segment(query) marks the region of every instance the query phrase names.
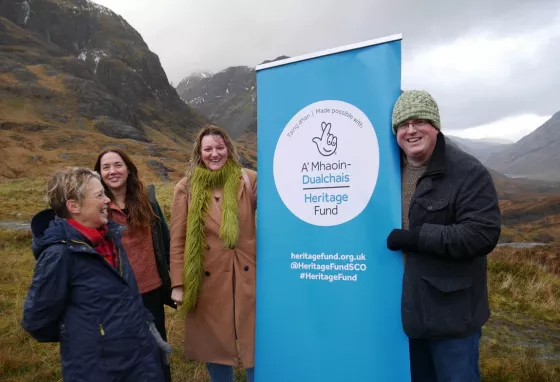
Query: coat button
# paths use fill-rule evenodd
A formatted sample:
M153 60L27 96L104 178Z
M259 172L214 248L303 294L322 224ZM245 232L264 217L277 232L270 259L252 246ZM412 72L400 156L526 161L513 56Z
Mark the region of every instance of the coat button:
M433 206L429 205L431 206L428 206L428 210L432 211L433 210Z
M249 269L249 266L245 266L244 269L246 271L250 270Z
M208 276L210 276L210 272L206 271L205 270L205 275Z

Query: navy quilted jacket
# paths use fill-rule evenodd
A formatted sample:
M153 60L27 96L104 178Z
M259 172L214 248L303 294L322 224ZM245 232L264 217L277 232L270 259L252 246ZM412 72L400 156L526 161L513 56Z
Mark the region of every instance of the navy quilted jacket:
M117 382L163 381L158 347L147 325L152 319L150 313L145 309L130 265L120 242L123 227L109 221L109 235L119 248L120 266L117 270L91 247L83 236L63 219L54 216L51 210L45 210L34 217L32 222L33 242L33 253L37 260L31 286L25 301L22 325L38 342L60 342L60 349L63 379L71 382L92 381Z

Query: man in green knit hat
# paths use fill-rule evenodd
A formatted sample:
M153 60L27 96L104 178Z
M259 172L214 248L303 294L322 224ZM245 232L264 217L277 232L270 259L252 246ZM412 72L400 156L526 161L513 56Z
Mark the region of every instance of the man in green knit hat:
M392 128L402 152L402 229L394 229L386 239L389 250L401 250L406 254L401 309L404 330L409 338L412 382L437 381L471 382L480 380L478 361L481 328L489 317L487 282L487 256L496 246L500 233L501 219L497 196L491 175L479 161L450 143L441 132L439 109L434 99L426 91L404 91L393 108Z

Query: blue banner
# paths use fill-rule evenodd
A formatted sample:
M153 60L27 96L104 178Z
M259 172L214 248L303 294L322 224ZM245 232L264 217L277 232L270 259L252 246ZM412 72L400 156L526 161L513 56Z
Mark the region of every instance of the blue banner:
M402 329L400 306L403 260L402 255L386 249L386 238L392 229L401 226L401 194L399 152L391 127L391 112L401 88L401 39L400 35L306 56L257 66L258 160L257 265L257 289L255 378L257 382L410 381L408 340Z

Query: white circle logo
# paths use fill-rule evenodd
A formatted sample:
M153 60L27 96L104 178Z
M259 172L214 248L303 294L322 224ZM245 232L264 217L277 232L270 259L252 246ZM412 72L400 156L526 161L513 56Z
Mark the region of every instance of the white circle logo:
M312 104L299 111L289 122L284 129L279 139L275 150L273 168L275 184L282 201L291 212L305 222L319 226L333 226L350 221L362 212L371 198L378 178L379 162L379 150L377 138L372 124L363 112L349 103L333 100L324 100Z

